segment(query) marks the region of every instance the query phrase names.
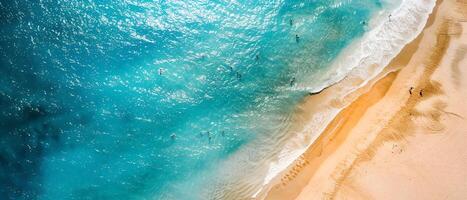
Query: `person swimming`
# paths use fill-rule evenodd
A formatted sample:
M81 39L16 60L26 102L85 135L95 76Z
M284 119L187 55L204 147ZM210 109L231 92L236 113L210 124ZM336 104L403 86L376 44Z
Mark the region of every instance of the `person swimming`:
M293 26L293 19L290 19L289 22L290 26Z
M207 134L209 143L210 143L212 139L210 131L207 131Z
M293 77L290 82L290 86L293 86L295 82L296 78L295 80L295 77Z
M238 80L241 80L242 76L239 72L236 72L236 76Z
M172 133L170 137L171 137L172 140L175 140L176 138L176 134L174 133Z
M160 67L158 71L159 75L162 75L163 71L162 67L161 69Z
M298 34L296 34L295 38L297 43L299 43L299 40L300 38Z

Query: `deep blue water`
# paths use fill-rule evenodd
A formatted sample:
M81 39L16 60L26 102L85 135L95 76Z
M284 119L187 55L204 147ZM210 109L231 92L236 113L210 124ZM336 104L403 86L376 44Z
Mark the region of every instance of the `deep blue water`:
M178 1L126 0L107 1L98 0L1 0L0 8L0 199L198 199L201 191L190 188L171 187L174 183L189 182L201 172L212 168L262 134L268 132L271 119L289 112L307 92L295 86L308 77L322 73L342 49L366 31L363 21L368 21L372 14L385 6L377 0L270 0L264 1L242 0L235 1L197 0Z

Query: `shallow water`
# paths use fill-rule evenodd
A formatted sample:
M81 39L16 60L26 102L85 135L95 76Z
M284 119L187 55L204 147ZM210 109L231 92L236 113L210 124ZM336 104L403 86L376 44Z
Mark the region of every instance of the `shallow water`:
M163 1L123 0L112 2L89 0L56 0L28 1L12 0L0 3L1 18L0 41L0 146L0 199L199 199L217 186L209 185L201 190L200 185L219 176L214 168L261 135L279 134L276 124L283 125L294 106L308 92L295 86L306 80L324 75L333 59L352 41L362 36L371 15L384 8L385 4L376 0L288 1Z

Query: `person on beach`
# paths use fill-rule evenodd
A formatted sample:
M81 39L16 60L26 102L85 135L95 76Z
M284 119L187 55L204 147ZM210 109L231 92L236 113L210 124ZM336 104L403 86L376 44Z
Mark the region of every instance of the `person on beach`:
M300 38L298 34L296 34L295 40L296 38L296 43L299 43L299 40Z
M391 20L392 14L391 14L387 17L389 18L389 22L391 22Z
M412 92L414 88L412 87L410 87L409 92L411 96L412 94Z
M419 93L420 97L423 97L423 89L421 89Z

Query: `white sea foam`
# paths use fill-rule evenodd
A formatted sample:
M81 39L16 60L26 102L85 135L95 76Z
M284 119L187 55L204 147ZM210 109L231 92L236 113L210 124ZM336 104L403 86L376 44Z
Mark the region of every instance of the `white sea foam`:
M348 76L357 77L366 80L356 87L354 86L347 88L343 95L347 94L366 84L370 80L380 73L389 63L405 46L416 38L421 32L426 24L428 18L436 3L436 0L403 0L397 8L388 15L384 15L376 16L376 20L370 23L375 25L372 29L359 40L355 41L341 53L332 65L329 71L324 75L320 76L326 78L320 81L321 85L316 85L310 84L310 87L301 88L313 92L318 92L329 86L338 82ZM263 186L254 194L253 198L262 198L261 194L270 187L266 186L299 157L319 136L324 130L325 126L336 116L339 110L335 109L330 109L325 113L321 113L312 118L299 136L291 139L286 143L285 147L280 153L275 161L270 163L268 172L263 181ZM304 140L306 135L311 136L308 143L300 147L296 144ZM315 78L313 82L317 82Z
M350 74L359 76L365 79L368 79L377 74L400 52L404 46L416 38L423 28L435 4L435 0L403 0L397 9L385 16L377 16L375 18L374 27L360 39L355 41L341 53L325 74L320 75L322 78L319 85L313 84L307 84L310 86L303 88L313 92L317 92L341 80ZM379 18L383 17L384 21ZM316 79L312 82L317 82ZM375 72L371 74L368 72ZM375 69L376 71L370 70Z

